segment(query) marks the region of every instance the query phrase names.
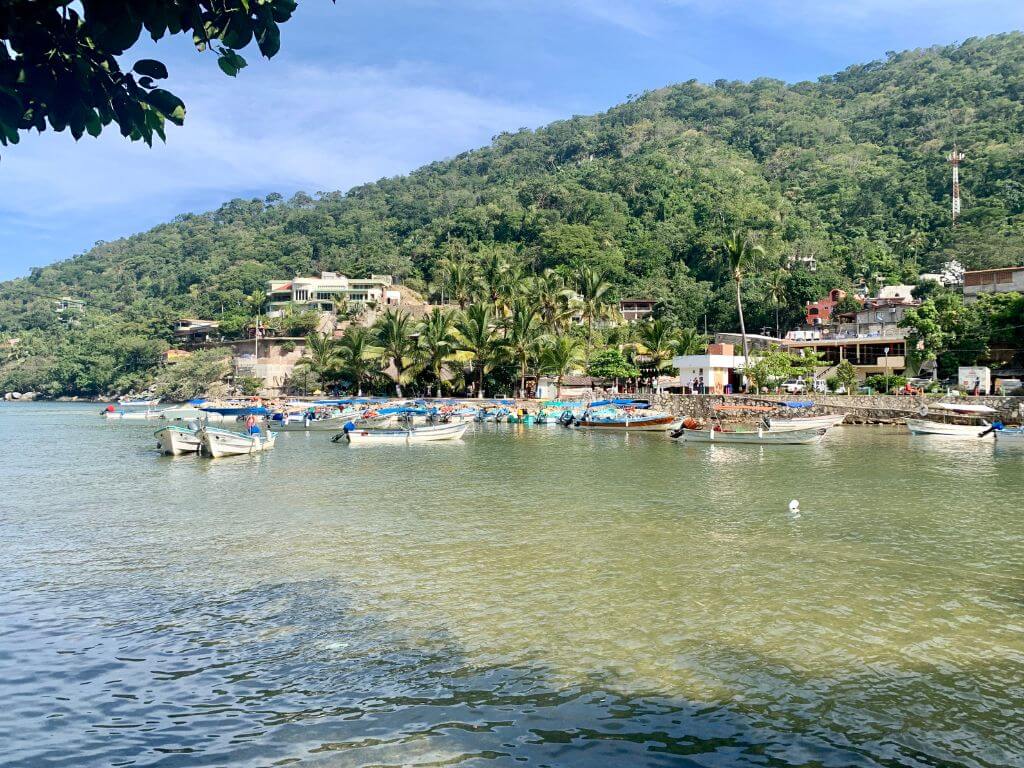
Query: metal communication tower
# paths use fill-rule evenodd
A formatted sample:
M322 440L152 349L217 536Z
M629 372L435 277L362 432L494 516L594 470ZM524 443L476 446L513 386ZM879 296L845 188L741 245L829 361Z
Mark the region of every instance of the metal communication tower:
M952 166L952 222L954 227L961 212L961 202L959 172L959 168L960 162L964 160L965 156L963 152L960 152L955 142L952 151L948 156L948 160Z

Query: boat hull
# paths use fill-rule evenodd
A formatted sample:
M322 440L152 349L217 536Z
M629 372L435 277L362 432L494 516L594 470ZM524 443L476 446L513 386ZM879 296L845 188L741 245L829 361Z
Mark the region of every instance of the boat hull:
M907 419L906 424L912 435L954 437L969 439L977 439L982 437L982 433L989 429L989 424L975 425L968 425L938 422L925 419ZM989 435L984 435L985 439L990 439L993 433L989 431Z
M121 411L107 411L102 414L107 420L144 421L153 420L160 418L160 413L149 411L133 411L129 412Z
M179 427L165 427L156 431L154 435L157 439L159 449L162 454L174 456L200 452L202 444L198 432Z
M796 431L805 429L832 428L843 423L846 415L826 415L813 417L800 417L788 419L769 419L770 432Z
M614 431L657 431L662 432L677 429L681 424L681 420L671 416L663 416L665 417L632 420L626 419L610 421L596 420L576 420L575 426L586 429Z
M212 458L217 458L240 455L247 455L262 452L273 448L276 438L272 433L265 436L249 435L223 430L211 430L205 429L200 431L200 436L203 453Z
M746 432L729 432L704 429L694 430L683 428L680 434L673 438L681 442L730 444L775 445L808 445L818 443L827 432L827 428L823 428L777 432L766 430L761 430Z
M420 427L414 427L410 429L354 429L345 433L347 439L350 444L361 444L404 445L446 440L456 440L462 437L470 425L466 422Z

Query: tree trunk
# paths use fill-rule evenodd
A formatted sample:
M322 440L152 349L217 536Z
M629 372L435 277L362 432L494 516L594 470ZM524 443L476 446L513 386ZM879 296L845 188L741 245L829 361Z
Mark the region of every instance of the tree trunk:
M561 374L557 376L556 383L556 400L561 400L562 386L562 381L563 377Z
M776 338L780 338L779 315L779 307L776 303L775 312L775 322Z
M742 306L741 291L740 283L739 279L735 279L736 292L736 296L741 333L743 351L744 369L744 375L746 378L746 373L748 362L748 345Z
M401 378L402 378L403 369L396 359L395 361L396 373L396 381L395 381L397 396L398 398L402 398Z
M483 391L484 373L484 369L481 364L478 376L478 388L477 399L483 399Z
M527 363L525 355L522 360L521 372L520 391L520 398L525 400L525 385L526 371Z

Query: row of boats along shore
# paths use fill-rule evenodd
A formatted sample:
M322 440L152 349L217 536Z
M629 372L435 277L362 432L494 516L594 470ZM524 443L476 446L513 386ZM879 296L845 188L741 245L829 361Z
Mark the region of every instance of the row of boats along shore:
M802 415L815 405L811 402L717 404L708 421L677 417L655 409L647 399L617 398L592 401L549 401L528 410L509 400L407 400L361 397L307 401L270 402L254 398L215 401L202 399L162 408L158 400L124 400L101 411L108 420L171 422L154 432L160 452L170 455L199 454L214 458L259 453L272 449L280 432L324 432L332 441L361 445L402 445L462 439L472 423L504 423L586 430L662 433L679 442L776 446L816 444L844 421L844 415ZM985 405L937 402L925 407L906 423L911 435L977 440L993 439L1006 444L1024 447L1024 430L990 419L997 412ZM731 423L737 419L749 419L748 423Z

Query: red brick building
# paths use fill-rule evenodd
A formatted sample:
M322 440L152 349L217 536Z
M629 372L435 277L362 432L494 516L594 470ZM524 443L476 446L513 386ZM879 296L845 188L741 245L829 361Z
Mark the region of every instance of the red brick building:
M842 299L846 297L846 292L840 289L834 289L829 292L827 297L815 302L807 302L806 307L805 321L807 325L812 326L828 325L832 319L832 313L835 307Z

